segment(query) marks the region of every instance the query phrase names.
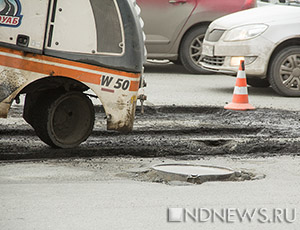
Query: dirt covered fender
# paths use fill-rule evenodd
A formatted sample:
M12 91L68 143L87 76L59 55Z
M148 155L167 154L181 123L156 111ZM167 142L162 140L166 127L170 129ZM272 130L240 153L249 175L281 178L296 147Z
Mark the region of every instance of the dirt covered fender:
M95 92L103 104L107 117L107 128L128 132L132 129L135 112L136 100L143 70L143 64L146 59L146 52L144 44L145 37L142 29L143 23L140 17L140 9L136 4L135 0L126 1L122 0L85 0L72 3L66 0L52 1L49 5L49 16L47 20L47 9L48 5L44 2L35 0L35 4L20 0L20 23L13 27L1 27L0 34L8 39L0 41L0 117L6 117L13 100L25 87L45 78L63 77L72 79L84 84ZM107 32L108 28L103 21L106 14L115 15L114 18L107 17L108 22L118 26L116 31ZM113 14L108 14L104 9L104 5L111 9ZM19 38L19 28L26 35ZM121 41L115 39L117 33ZM86 10L82 11L82 6L86 6ZM63 37L60 32L64 30ZM42 38L45 34L49 37ZM47 84L43 89L47 90ZM75 21L77 26L74 30ZM107 45L112 42L113 46Z
M11 69L0 66L0 118L6 118L12 103L15 98L18 94L22 88L23 85L25 85L26 79L18 69Z
M47 84L41 85L42 88L47 89L49 81L59 78L63 78L77 81L85 85L93 91L98 96L104 107L107 117L107 128L127 132L132 130L135 112L137 96L140 84L141 73L133 73L105 68L46 56L37 54L30 54L6 48L0 48L0 117L5 118L14 99L24 88L44 79L48 80Z

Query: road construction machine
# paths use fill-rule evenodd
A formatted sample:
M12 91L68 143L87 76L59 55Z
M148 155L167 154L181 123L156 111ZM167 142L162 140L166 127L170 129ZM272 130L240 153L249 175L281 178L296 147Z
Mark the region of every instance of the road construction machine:
M62 0L0 0L0 118L6 118L13 102L18 101L20 95L25 95L23 117L33 128L40 139L50 146L60 148L71 148L75 147L87 139L91 133L94 125L95 115L94 106L90 97L95 96L99 99L105 111L107 122L107 129L127 132L132 131L139 89L143 86L143 64L146 59L146 52L144 44L145 36L142 29L143 23L140 17L140 9L134 0L80 0L76 1Z

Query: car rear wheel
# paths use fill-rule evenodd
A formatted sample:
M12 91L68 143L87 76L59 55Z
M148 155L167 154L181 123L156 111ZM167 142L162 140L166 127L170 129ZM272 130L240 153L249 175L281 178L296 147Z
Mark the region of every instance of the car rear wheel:
M207 27L200 26L202 27L196 27L189 31L184 37L181 44L179 52L180 60L183 65L189 72L194 73L205 74L210 73L212 72L203 69L200 65L200 59L202 51L203 40L207 29Z
M270 65L269 78L270 83L273 89L279 94L285 96L289 96L300 97L300 46L292 46L286 48L282 50L277 54L273 60Z
M54 93L48 93L48 95L44 94L45 97L39 100L35 107L39 112L35 118L33 125L33 127L41 140L52 147L61 148L71 148L75 147L88 138L93 128L95 116L93 104L89 98L84 93L72 91L74 92Z
M267 79L251 78L247 78L247 84L253 87L262 88L266 88L270 86L270 84L268 80Z

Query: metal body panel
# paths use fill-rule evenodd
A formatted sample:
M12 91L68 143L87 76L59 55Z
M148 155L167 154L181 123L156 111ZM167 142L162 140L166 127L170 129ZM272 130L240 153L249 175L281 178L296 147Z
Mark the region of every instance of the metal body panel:
M146 1L140 0L137 1L139 5L142 9L142 17L145 22L145 27L144 29L147 35L146 40L146 44L148 53L168 53L177 38L178 35L191 14L193 10L196 5L196 0L189 0L184 3L171 3L167 0Z
M95 54L118 55L122 55L124 50L122 45L124 42L124 37L123 24L121 19L116 1L106 0L97 1L91 0L81 0L76 4L70 1L64 0L53 1L50 15L54 16L49 17L48 30L48 40L46 50L52 50L70 52L85 54Z
M41 53L44 43L44 38L47 20L48 12L48 8L49 0L30 0L30 4L23 4L23 1L15 0L9 2L2 0L0 2L0 40L2 44L6 44L12 46L18 49L23 49L25 46L18 46L17 41L18 35L24 35L29 37L28 45L25 47ZM14 10L10 12L4 12L5 7L8 3L12 5L8 8L14 7Z
M175 60L177 59L180 45L185 34L193 27L199 25L207 26L214 20L227 14L248 8L254 7L255 1L251 1L248 6L246 0L202 0L180 1L175 4L170 4L168 0L137 0L142 10L142 17L145 22L146 44L148 52L148 58L166 59Z
M204 27L208 26L210 22L211 22L217 18L221 17L228 13L223 12L209 11L206 9L198 6L188 20L181 31L180 32L176 40L170 50L170 53L176 53L176 55L179 51L180 44L182 39L189 29L190 29L197 25L201 25Z
M115 0L108 0L96 1L90 0L93 9L94 15L97 31L97 52L101 53L116 54L116 55L120 54L120 55L124 53L124 34L123 25L118 6ZM102 32L105 31L105 33Z
M36 81L46 78L64 77L74 79L81 82L90 88L99 98L103 105L108 118L107 123L108 129L113 129L123 131L131 131L133 124L136 103L140 80L140 74L118 71L75 62L56 58L52 58L42 55L37 55L29 54L25 55L21 52L4 48L0 48L0 87L1 91L0 98L0 117L5 118L9 110L11 104L16 95L27 86Z
M256 76L260 78L265 78L267 73L268 68L267 64L275 46L274 47L274 43L262 37L260 37L249 41L227 42L220 42L216 47L214 42L209 42L205 41L205 46L209 45L215 49L213 53L214 57L219 57L217 56L225 57L223 65L221 66L210 65L202 61L201 64L204 68L220 72L229 74L236 75L238 70L238 66L231 66L231 57L241 57L239 56L248 57L254 57L256 58L254 62L246 65L246 72L247 76ZM203 56L208 55L207 52L203 52ZM255 45L260 43L260 46Z
M88 47L85 52L76 52L76 47L74 50L70 49L60 48L53 46L51 41L51 47L47 46L44 54L52 56L89 64L111 68L138 73L142 72L143 66L145 59L144 37L139 16L135 8L136 7L132 1L115 0L118 9L123 9L119 11L120 21L122 21L123 28L121 28L124 34L123 51L120 55L114 52L96 53L97 47L96 42L92 45L88 39L88 35L83 34L84 40L76 39L75 42L82 42L82 48ZM75 35L77 25L75 24L69 26L73 28L66 27L64 31L61 31L65 34L68 35L69 31L74 32L73 36L68 36L70 41L75 36L81 37L82 32L77 30L77 34ZM82 12L80 12L81 17L95 18L91 7L90 9ZM97 28L94 22L87 26L94 28L94 32L90 34L92 40L97 36L96 29L105 29L105 27ZM58 0L58 7L60 1L65 2L70 2L66 0ZM50 22L48 30L50 33L51 23ZM88 0L81 0L88 4ZM81 1L78 5L82 6ZM99 0L103 2L108 0ZM90 50L93 46L95 49ZM56 11L59 10L56 6ZM53 26L53 31L56 29ZM96 0L89 0L92 1L98 1Z
M81 83L89 88L98 96L104 107L107 117L107 128L127 132L132 130L138 91L140 84L146 52L144 45L145 36L142 29L143 23L139 15L140 11L134 0L128 1L121 0L83 0L77 1L51 0L48 11L48 1L33 0L29 2L24 0L19 2L24 10L20 12L24 17L19 27L10 27L0 25L0 117L5 118L15 97L25 89L35 90L32 86L39 82L48 82L42 80L60 78ZM6 44L6 36L18 35L20 31L25 35L30 36L30 41L40 41L40 47L29 45L25 47L18 47L14 40ZM97 12L106 13L98 7L109 1L110 10L106 16L111 23L117 23L117 26L108 29L100 23L102 17L94 18ZM116 38L110 40L101 38L101 33L111 37L115 29ZM106 45L111 41L119 45L111 50ZM106 43L102 46L97 45L98 41ZM28 24L28 23L36 20L36 24ZM32 2L37 2L36 7ZM43 89L48 89L46 85ZM39 7L40 11L36 11Z
M87 53L91 54L93 50L97 50L97 43L96 28L92 10L89 0L80 0L78 4L74 4L72 1L62 0L57 1L52 1L50 14L48 26L47 36L47 44L46 49L60 51L82 53L82 54ZM49 28L52 28L52 34L50 34Z
M248 11L240 12L226 16L215 21L209 26L209 31L213 31L215 29L223 29L225 31L221 38L216 42L211 42L204 39L204 46L208 46L213 47L213 55L209 54L206 49L203 49L203 57L208 56L220 57L221 56L225 58L224 63L219 66L208 64L202 60L201 65L205 68L211 70L225 73L236 74L238 70L237 66L231 65L231 57L255 57L256 59L250 64L246 64L246 75L253 76L263 79L267 77L269 65L272 55L278 47L286 41L293 39L296 39L300 41L300 7L277 5L274 6L268 6L252 9ZM224 38L231 29L241 26L248 25L255 25L257 24L263 24L268 26L265 32L255 38L239 41L225 41ZM283 17L278 18L278 14Z

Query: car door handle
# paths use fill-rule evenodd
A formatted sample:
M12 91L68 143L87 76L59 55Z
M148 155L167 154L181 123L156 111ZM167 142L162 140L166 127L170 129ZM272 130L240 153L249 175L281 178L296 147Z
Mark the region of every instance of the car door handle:
M169 3L172 4L179 4L179 3L183 4L187 2L187 0L169 0Z

